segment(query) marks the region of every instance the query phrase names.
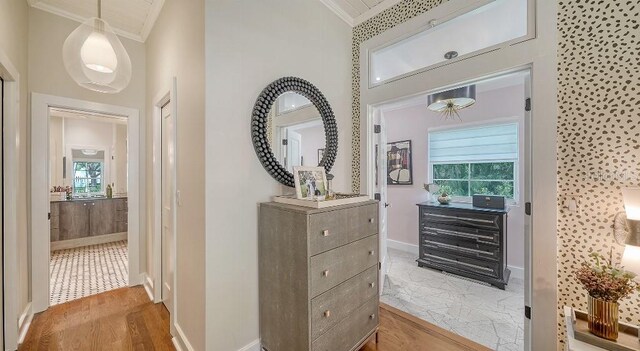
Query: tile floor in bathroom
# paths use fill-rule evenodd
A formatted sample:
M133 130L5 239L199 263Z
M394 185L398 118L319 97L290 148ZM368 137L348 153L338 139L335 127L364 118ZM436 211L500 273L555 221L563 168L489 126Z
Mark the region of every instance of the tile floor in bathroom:
M51 252L50 271L51 276L50 287L50 304L54 305L115 289L128 286L128 264L127 241L118 241L110 243L86 246L72 249L59 250Z
M389 271L386 277L381 301L436 325L495 350L504 351L524 351L524 279L511 278L505 291L464 279L445 274L439 271L418 267L413 254L389 248L388 255L390 260Z

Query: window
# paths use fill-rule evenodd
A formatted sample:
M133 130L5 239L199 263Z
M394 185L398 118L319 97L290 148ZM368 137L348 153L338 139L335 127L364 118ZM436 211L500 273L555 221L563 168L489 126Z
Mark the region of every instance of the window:
M372 51L369 58L370 66L370 76L369 80L373 85L422 70L442 63L448 60L466 56L510 42L519 40L528 35L528 0L494 0L449 20L441 21L433 27L427 28L409 37Z
M73 185L74 193L103 193L103 162L85 161L73 161L74 177Z
M469 197L476 194L497 195L502 195L510 199L517 199L517 171L519 150L518 149L518 125L515 123L429 132L429 162L431 169L431 178L434 183L440 185L441 190L455 197Z

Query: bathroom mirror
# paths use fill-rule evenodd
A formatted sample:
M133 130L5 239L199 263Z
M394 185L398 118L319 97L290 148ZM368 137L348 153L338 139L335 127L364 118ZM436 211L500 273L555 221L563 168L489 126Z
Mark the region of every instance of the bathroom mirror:
M285 185L293 187L294 183L292 170L296 166L323 166L329 173L334 163L337 152L337 127L334 115L328 102L319 90L310 83L302 79L293 77L287 77L277 80L266 87L258 98L254 107L252 119L252 138L255 151L263 166L276 180Z

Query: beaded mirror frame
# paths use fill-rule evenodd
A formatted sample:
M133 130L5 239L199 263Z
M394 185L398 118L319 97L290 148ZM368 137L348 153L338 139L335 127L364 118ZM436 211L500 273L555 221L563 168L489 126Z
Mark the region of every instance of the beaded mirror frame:
M326 144L324 154L318 166L324 168L328 174L336 161L338 145L338 136L337 125L334 114L329 103L319 89L309 82L303 79L295 77L283 77L269 84L261 93L257 99L252 113L251 134L255 152L266 171L276 180L286 186L295 187L294 175L281 165L275 156L268 141L268 120L270 111L279 96L287 92L295 92L307 98L316 108L320 114L324 127Z

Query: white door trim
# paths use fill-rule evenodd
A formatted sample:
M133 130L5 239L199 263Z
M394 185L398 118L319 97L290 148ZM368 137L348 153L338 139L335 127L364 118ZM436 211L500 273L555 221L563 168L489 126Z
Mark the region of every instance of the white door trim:
M558 112L557 99L557 41L556 36L557 2L536 1L536 33L535 38L397 80L369 88L368 60L370 51L382 43L391 41L420 25L420 21L428 21L432 13L428 12L395 27L361 44L360 51L360 152L362 159L360 166L361 190L371 193L373 177L370 172L373 155L370 138L372 134L372 107L419 94L446 88L502 73L530 68L532 76L532 107L536 117L532 119L531 133L532 137L532 187L540 190L532 194L534 216L532 226L531 259L536 265L531 267L532 312L531 328L526 330L526 350L556 350L556 338L549 335L556 335L557 315L557 204L556 200L557 190L556 129Z
M31 98L31 192L30 196L31 250L32 266L31 277L32 305L33 313L41 312L49 308L49 295L50 291L49 266L50 253L49 222L47 218L49 207L48 189L49 185L49 107L55 107L93 112L124 117L128 118L128 202L129 206L128 217L128 251L129 287L141 284L139 255L140 251L141 200L141 194L143 190L140 186L141 161L140 144L141 140L139 111L135 109L56 96L32 93Z
M152 244L153 272L152 276L154 300L155 304L161 302L162 290L162 244L162 170L162 108L167 102L171 102L171 114L174 120L173 136L175 143L175 155L172 187L174 192L173 221L174 245L170 249L174 258L172 290L172 302L173 310L170 314L170 331L173 336L177 335L176 325L177 317L177 301L178 287L176 283L178 274L176 265L177 259L177 252L176 247L178 238L177 225L177 205L179 194L177 190L177 169L178 165L177 140L178 119L177 108L177 78L173 77L169 87L162 89L153 101L153 164L153 232Z
M4 141L3 145L4 161L4 192L3 196L4 206L3 218L5 239L0 248L4 250L4 260L3 264L4 272L0 272L0 278L4 278L5 288L2 296L4 300L4 315L0 325L0 345L2 345L2 330L4 334L5 349L16 350L18 345L19 320L19 303L18 292L19 288L18 275L19 260L18 262L17 201L19 158L18 152L19 148L20 92L20 77L18 72L4 52L0 49L0 76L4 81L5 98L4 103Z

